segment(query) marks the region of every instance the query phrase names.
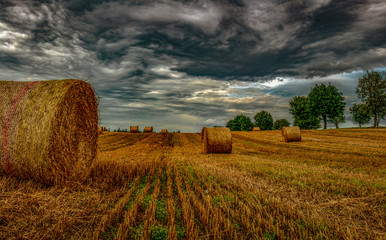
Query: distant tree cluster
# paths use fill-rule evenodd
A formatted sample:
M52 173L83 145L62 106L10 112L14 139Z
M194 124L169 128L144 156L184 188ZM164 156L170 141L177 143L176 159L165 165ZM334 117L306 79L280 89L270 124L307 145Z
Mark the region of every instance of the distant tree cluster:
M322 83L321 85L316 84L307 96L296 96L291 99L289 103L290 107L289 111L292 115L294 120L292 125L298 126L302 129L317 129L321 127L320 123L323 122L323 128L327 129L327 123L333 123L337 129L340 124L345 122L344 110L346 105L343 95L335 86L330 83L327 85ZM385 119L386 115L386 78L376 71L367 72L359 81L356 90L358 97L362 102L355 104L349 109L354 121L359 123L359 127L369 122L373 116L374 123L373 127L378 127L381 119ZM252 131L253 127L260 127L260 130L277 130L291 125L286 119L279 119L274 122L272 116L269 112L263 110L257 113L254 117L255 122L253 124L250 118L244 115L239 115L227 122L226 126L233 131Z
M117 128L119 129L114 129L113 132L129 132L131 131L127 129L123 129Z
M323 128L326 129L328 122L334 123L337 129L339 126L339 124L345 122L344 111L345 104L343 94L334 86L329 83L328 85L322 84L319 85L317 84L312 88L310 93L306 96L296 96L290 100L290 108L289 112L293 115L294 121L294 125L298 126L302 129L316 129L320 127L320 120L323 120Z
M319 85L317 84L312 88L310 93L306 96L296 96L291 99L289 112L293 115L294 121L294 125L298 126L302 129L316 129L320 127L320 120L323 120L323 127L325 130L328 122L333 123L338 129L340 123L345 123L344 109L346 104L344 101L343 93L341 92L334 86L330 83L327 85L323 84ZM377 72L372 71L372 72L367 71L366 75L359 79L358 85L356 88L356 92L362 103L355 104L350 108L350 112L353 116L353 120L358 123L360 127L369 122L373 115L374 127L378 127L380 120L385 118L386 114L386 80Z
M276 120L274 123L272 115L268 112L264 110L259 112L254 116L254 118L255 122L253 123L250 118L244 115L239 115L237 116L233 119L228 121L226 125L226 127L230 128L232 132L233 131L252 131L253 127L260 127L260 130L271 130L275 129L276 130L280 129L284 126L290 126L290 124L287 119L282 119Z
M226 127L230 128L231 131L252 131L253 125L253 124L250 118L246 116L242 115L237 115L233 120L229 120L226 125Z
M359 123L360 126L370 121L369 115L373 115L373 120L374 122L373 127L378 127L381 119L385 119L386 113L386 78L381 76L380 72L372 71L367 71L366 75L359 79L358 85L355 89L359 99L363 102L358 104L354 104L350 111L352 113L354 121Z

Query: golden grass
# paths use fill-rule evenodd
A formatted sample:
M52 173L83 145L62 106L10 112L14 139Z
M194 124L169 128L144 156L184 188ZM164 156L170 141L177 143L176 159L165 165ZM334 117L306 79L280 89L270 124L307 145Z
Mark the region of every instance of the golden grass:
M104 133L100 136L98 156L91 169L91 177L86 183L63 187L58 186L48 187L29 180L21 180L0 174L0 239L208 239L384 239L386 235L385 219L386 165L386 143L382 140L386 135L386 129L368 130L354 129L342 130L302 131L302 141L289 144L283 143L280 131L263 131L257 135L250 132L233 132L233 154L201 154L201 134L170 133L154 134Z

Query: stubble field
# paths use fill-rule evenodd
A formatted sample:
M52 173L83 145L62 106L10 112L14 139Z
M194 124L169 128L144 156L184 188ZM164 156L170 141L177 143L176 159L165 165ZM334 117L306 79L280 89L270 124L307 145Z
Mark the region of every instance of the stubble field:
M334 130L302 131L302 142L286 143L282 142L280 131L242 132L233 132L233 154L201 154L201 139L198 133L137 134L104 132L99 138L99 154L92 167L89 180L84 183L70 183L64 187L48 187L32 181L18 180L0 173L0 239L299 239L386 239L386 129L340 129Z

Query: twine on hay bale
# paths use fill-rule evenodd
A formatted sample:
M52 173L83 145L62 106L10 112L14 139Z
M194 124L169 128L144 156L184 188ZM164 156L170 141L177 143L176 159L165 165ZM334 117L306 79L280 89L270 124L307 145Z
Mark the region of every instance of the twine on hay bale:
M88 175L92 162L96 155L97 149L98 125L98 117L97 102L94 91L88 83L80 80L68 79L64 80L56 80L33 82L0 81L0 169L4 173L21 178L30 179L49 185L60 184L73 180L84 180Z
M202 153L206 154L209 153L231 153L232 149L232 137L231 132L229 128L221 127L210 128L204 127L202 130L201 135L201 139Z
M260 127L253 127L253 131L260 131Z
M300 128L297 126L293 126L295 127L282 127L281 131L284 141L287 142L301 141L301 137Z
M161 133L167 133L168 132L167 129L163 129L162 128Z
M139 131L139 127L137 126L130 126L130 133L138 133Z
M153 132L153 127L151 126L149 127L145 127L144 132L145 133L149 133Z

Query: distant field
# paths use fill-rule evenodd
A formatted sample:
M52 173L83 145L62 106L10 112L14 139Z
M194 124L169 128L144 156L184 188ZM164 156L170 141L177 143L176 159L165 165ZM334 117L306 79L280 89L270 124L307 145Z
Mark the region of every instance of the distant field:
M302 131L302 142L286 143L282 142L280 131L233 132L233 154L201 154L200 135L195 133L139 134L104 132L99 139L99 152L87 183L73 184L66 187L46 187L31 181L23 181L0 175L0 239L203 239L386 239L386 129L351 129Z

